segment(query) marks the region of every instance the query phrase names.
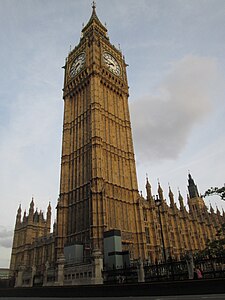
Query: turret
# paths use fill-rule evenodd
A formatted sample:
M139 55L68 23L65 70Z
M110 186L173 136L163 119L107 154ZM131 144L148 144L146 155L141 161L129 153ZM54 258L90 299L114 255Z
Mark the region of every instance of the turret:
M40 223L44 222L44 217L43 212L44 211L40 210L39 215L39 222L42 222Z
M170 206L171 208L175 208L174 195L169 185L169 192Z
M146 177L146 184L145 186L147 194L147 200L150 205L151 206L155 206L155 203L152 202L154 202L153 200L152 193L152 189L151 185L148 180L148 177Z
M23 223L26 223L27 219L26 214L26 209L24 212L23 219Z
M190 172L188 175L188 187L189 195L190 199L194 198L199 197L199 194L197 186L194 181L193 178L192 179Z
M158 180L158 193L159 197L163 204L164 198L163 191L160 185L160 183Z
M28 221L29 223L33 222L34 207L34 201L32 200L34 200L32 196L32 199L30 203L30 205L28 217Z
M166 211L167 209L166 200L164 198L163 191L161 187L159 180L158 182L158 192L159 198L161 201L162 211Z
M53 226L53 235L55 236L57 232L57 223L55 219Z
M32 199L30 203L29 214L34 212L34 199L32 196Z
M50 201L47 209L47 217L46 221L47 231L49 234L51 227L51 208Z
M185 209L184 204L183 198L180 192L180 190L177 192L179 193L178 198L180 206L180 210L183 211Z
M147 195L147 199L149 202L152 198L151 186L148 180L148 177L146 177L146 189Z
M34 221L36 224L39 220L39 215L36 207L36 210L34 214Z
M21 223L21 210L22 212L21 208L21 204L20 204L18 209L17 212L16 221L16 225Z

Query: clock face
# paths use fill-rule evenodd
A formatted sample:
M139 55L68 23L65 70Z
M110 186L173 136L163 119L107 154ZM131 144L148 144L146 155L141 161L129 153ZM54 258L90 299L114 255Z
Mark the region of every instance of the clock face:
M113 73L118 76L121 74L121 70L119 64L115 58L109 53L108 52L104 52L103 54L103 58L106 65L112 73Z
M76 57L71 66L70 71L70 76L73 77L77 74L78 74L80 70L81 70L84 65L85 61L85 53L82 53Z

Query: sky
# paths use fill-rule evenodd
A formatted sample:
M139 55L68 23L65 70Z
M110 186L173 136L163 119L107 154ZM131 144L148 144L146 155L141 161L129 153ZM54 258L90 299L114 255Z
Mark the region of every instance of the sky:
M224 134L225 124L225 0L97 0L97 14L102 23L106 23L111 43L121 48L126 60L130 95L129 100L139 188L145 196L145 187L146 173L152 186L153 194L157 194L157 183L159 180L165 195L168 200L168 184L177 198L178 188L186 199L187 189L187 174L191 173L202 195L210 187L222 187L225 182L225 138ZM16 213L19 205L28 210L30 201L34 197L35 207L45 212L50 200L55 215L55 208L59 192L59 185L63 108L62 91L64 74L62 67L69 52L79 41L83 23L87 23L91 15L91 0L0 0L0 39L1 43L0 56L1 65L0 82L0 267L9 267L12 239ZM206 197L205 202L220 210L225 209L225 202L218 197Z

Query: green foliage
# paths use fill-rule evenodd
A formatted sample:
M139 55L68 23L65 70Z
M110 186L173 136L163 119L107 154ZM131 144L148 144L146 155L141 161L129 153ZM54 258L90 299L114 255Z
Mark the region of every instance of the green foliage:
M213 195L217 195L221 197L221 199L225 201L225 186L221 188L215 187L214 188L212 187L205 192L204 197Z

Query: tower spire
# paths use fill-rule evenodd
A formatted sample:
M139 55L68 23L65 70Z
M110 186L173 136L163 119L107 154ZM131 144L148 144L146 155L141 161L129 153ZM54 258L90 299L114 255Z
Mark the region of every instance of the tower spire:
M199 194L197 186L194 181L189 171L188 178L188 187L189 195L191 199L194 198L199 197Z
M92 14L87 24L83 27L82 32L82 36L83 36L87 33L88 33L90 28L95 28L99 29L97 31L103 36L107 38L107 31L106 27L102 24L97 15L96 10L96 3L94 0L92 3Z

